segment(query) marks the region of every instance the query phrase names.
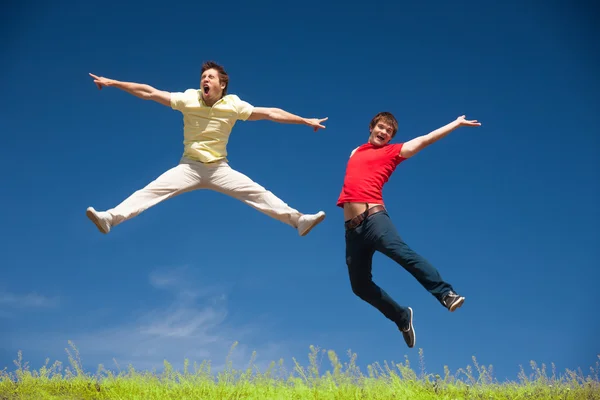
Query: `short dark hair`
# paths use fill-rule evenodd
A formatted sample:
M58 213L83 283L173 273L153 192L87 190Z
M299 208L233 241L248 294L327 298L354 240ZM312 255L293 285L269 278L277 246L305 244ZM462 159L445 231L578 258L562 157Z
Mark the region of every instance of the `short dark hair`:
M369 126L370 130L374 128L376 124L380 121L382 121L392 126L393 130L392 136L393 138L396 134L398 130L398 123L396 119L391 112L380 112L372 119Z
M201 75L207 70L211 69L215 69L219 74L219 81L225 83L225 87L223 91L223 97L227 92L228 85L229 81L229 78L227 73L224 68L224 67L213 61L208 61L202 64Z

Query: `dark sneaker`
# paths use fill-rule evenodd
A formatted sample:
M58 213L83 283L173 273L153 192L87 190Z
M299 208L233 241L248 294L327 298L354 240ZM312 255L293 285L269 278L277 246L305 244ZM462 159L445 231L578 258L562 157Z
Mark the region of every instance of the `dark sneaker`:
M413 348L415 344L416 340L415 329L414 331L413 320L413 312L412 308L408 307L409 313L410 313L409 326L405 329L401 329L401 331L405 341L409 348Z
M452 291L451 291L443 298L442 302L445 307L449 309L450 313L456 310L457 308L461 307L465 300L465 297L461 296L460 296Z

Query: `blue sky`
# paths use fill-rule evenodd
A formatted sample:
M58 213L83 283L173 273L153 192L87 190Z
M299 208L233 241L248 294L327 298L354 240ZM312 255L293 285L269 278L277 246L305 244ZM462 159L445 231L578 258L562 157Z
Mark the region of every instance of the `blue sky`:
M272 1L228 3L91 3L67 1L59 5L14 4L2 18L3 93L0 110L3 239L0 243L1 264L0 299L0 368L12 368L18 349L35 369L47 358L66 361L67 340L75 341L86 369L132 363L137 368L160 368L164 358L179 366L185 358L222 364L233 341L240 341L234 359L243 366L255 349L260 363L293 357L306 364L310 344L336 351L344 361L347 349L357 353L360 367L383 360L403 362L405 354L418 369L418 348L423 348L427 372L441 373L445 364L453 371L471 364L474 355L480 364L493 365L497 379L516 379L521 364L527 369L530 361L586 371L596 362L600 344L592 333L600 328L596 297L599 273L599 161L597 52L593 51L591 12L561 3L487 5L470 0L458 5L435 1L399 5L380 1L344 6L310 0L291 6ZM88 73L179 91L199 86L200 65L207 59L224 64L231 78L229 91L256 106L275 106L306 117L329 117L326 131L264 121L237 123L228 148L231 166L245 173L303 212L326 211L327 219L306 237L233 199L208 191L190 193L168 200L102 236L85 216L85 207L110 208L178 162L182 151L182 114L115 89L97 90ZM429 132L463 114L484 124L480 128L462 128L399 166L383 192L392 219L408 244L431 261L467 300L459 312L448 313L402 268L378 253L374 260L374 279L399 302L415 309L416 349L408 349L394 325L351 292L345 263L342 210L335 206L349 153L367 140L369 119L383 109L395 113L400 125L396 143Z

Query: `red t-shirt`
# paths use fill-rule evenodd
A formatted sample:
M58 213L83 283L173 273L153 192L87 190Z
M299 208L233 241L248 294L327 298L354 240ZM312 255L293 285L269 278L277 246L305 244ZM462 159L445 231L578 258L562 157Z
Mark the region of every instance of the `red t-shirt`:
M390 144L380 147L376 147L369 143L359 146L348 161L342 190L337 202L337 206L342 207L344 203L349 202L374 203L383 204L382 193L383 186L388 180L396 168L405 159L399 155L403 144Z

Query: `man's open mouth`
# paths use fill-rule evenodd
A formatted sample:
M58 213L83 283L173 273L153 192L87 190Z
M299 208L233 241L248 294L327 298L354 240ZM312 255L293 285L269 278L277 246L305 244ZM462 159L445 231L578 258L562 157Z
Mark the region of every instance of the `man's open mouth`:
M204 94L208 94L209 90L209 86L204 86L203 89Z
M379 140L384 141L385 139L383 136L379 135L376 136Z

